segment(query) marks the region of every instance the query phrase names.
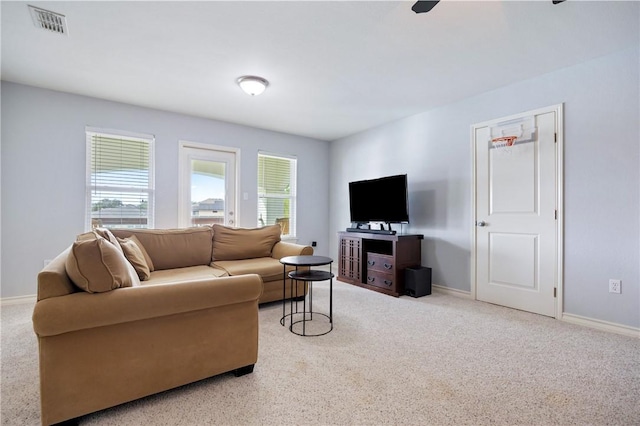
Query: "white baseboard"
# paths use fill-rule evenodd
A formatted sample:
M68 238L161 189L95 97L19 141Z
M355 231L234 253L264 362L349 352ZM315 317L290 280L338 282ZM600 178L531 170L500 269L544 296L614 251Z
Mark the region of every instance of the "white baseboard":
M27 296L21 296L4 298L0 299L0 306L17 305L19 304L34 303L38 300L36 295L29 295Z
M447 294L472 300L471 295L472 294L468 291L461 290L447 287L435 284L432 284L432 289L435 291Z
M640 338L640 328L633 327L620 324L584 317L578 315L563 313L560 319L563 321L574 324L585 326L591 328L623 335L636 338Z

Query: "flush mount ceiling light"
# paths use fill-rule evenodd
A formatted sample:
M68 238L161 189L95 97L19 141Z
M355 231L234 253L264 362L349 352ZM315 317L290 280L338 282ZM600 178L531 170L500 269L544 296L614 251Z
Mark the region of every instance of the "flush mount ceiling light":
M237 79L237 84L241 87L243 91L252 96L259 95L265 90L269 83L266 79L260 77L254 76L242 76Z

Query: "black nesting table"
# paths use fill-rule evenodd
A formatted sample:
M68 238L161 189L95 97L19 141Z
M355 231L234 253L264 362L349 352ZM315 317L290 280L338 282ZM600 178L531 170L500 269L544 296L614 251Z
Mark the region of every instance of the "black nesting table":
M281 325L285 326L287 317L290 319L289 329L292 333L303 336L320 336L328 333L333 330L332 307L332 286L334 274L331 271L332 259L324 256L306 255L304 256L291 256L283 257L280 261L283 265L284 274L283 281L283 314L280 320ZM322 313L313 311L313 282L330 280L329 293L329 315ZM325 331L308 334L306 328L306 323L313 320L314 316L328 319L329 323L329 329ZM307 297L303 294L301 298L302 304L302 311L299 310L299 306L300 298L297 293L298 285L297 285L298 280L304 282L304 288L308 287L308 296L309 302L307 311ZM286 308L287 303L286 296L286 292L287 278L289 278L290 291L289 308L288 314ZM329 264L329 272L322 270L314 270L310 267L317 266L324 266ZM288 273L287 275L286 270L287 266L295 266L295 270ZM295 330L294 325L302 323L302 331ZM294 297L294 281L296 290Z

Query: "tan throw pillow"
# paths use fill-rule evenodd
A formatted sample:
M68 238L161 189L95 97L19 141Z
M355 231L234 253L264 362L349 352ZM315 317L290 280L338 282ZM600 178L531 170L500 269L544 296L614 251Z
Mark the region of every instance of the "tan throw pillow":
M65 266L68 276L75 285L86 292L92 293L107 292L122 287L128 287L141 284L135 270L127 260L122 252L105 239L96 235L93 239L87 238L75 241L66 260Z
M213 225L213 251L212 260L233 260L266 257L270 256L274 245L281 240L281 227L277 225L268 226L260 228L247 229L241 228L233 228L220 225Z
M125 238L130 239L134 241L141 251L150 272L153 272L155 269L153 262L147 251L144 246L136 236L137 235L133 234L128 237ZM120 240L120 238L117 239Z
M91 231L80 234L76 237L76 241L93 240L94 240L99 236L94 231Z
M150 269L146 261L142 251L134 239L135 237L122 239L118 238L118 241L126 258L134 268L140 280L143 281L148 280L150 276Z
M96 228L92 231L94 232L101 237L113 244L122 252L122 248L121 248L117 239L109 229L105 228Z

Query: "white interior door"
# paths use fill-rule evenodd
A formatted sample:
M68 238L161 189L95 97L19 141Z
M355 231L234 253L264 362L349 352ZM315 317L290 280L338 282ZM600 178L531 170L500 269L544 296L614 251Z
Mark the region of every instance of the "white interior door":
M558 153L558 121L561 117L561 107L555 107L474 126L475 168L475 241L476 299L488 302L549 316L557 316L556 294L559 278L559 261L561 248L558 221L559 198ZM517 137L510 147L504 137Z
M193 144L182 142L180 148L180 197L179 218L180 226L184 227L220 224L231 226L236 226L237 220L236 197L236 171L237 151L213 147L207 145Z

